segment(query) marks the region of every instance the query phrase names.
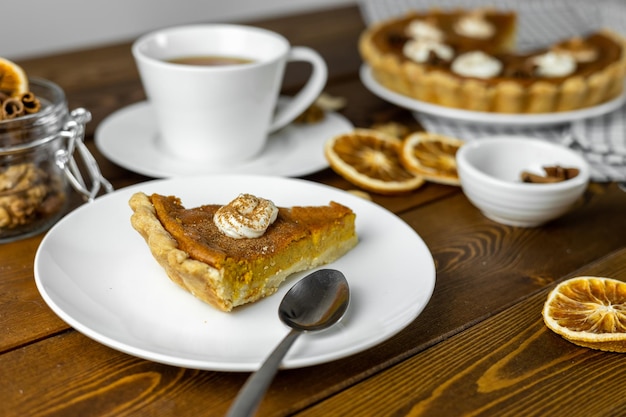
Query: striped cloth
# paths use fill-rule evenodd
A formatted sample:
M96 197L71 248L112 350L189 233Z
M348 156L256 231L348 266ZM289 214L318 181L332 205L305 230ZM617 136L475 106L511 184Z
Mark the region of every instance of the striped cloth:
M608 114L554 126L525 128L521 127L512 128L496 127L468 123L421 113L416 116L426 130L433 132L458 137L468 141L492 135L516 134L540 138L568 146L582 154L590 164L592 180L597 182L626 181L626 104ZM622 0L529 0L522 2L518 0L491 0L489 4L501 10L515 10L518 14L518 49L523 51L543 46L567 38L602 28L608 28L626 35L626 3ZM435 7L440 9L485 7L485 0L360 0L360 9L366 24L398 16L409 10L423 10Z

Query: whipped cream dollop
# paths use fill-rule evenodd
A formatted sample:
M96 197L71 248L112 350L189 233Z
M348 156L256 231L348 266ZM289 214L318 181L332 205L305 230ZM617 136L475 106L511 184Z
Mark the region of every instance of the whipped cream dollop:
M214 215L213 220L215 224L221 232L227 236L237 239L248 238L257 238L263 235L269 226L276 220L278 213L278 209L272 201L254 196L250 194L241 194L228 204L218 209Z
M451 66L452 71L462 76L481 78L489 78L497 76L502 71L503 65L499 60L481 51L472 51L460 55L454 60Z
M403 48L403 54L410 59L421 64L427 62L430 58L431 53L434 53L438 58L446 61L450 61L454 54L453 49L449 46L433 40L414 39L406 42Z
M405 30L406 35L411 38L415 39L424 40L429 40L438 42L442 42L444 37L444 33L437 27L435 23L427 20L416 19L410 22L407 26Z
M493 24L486 19L482 13L470 13L459 18L459 19L454 26L454 30L459 34L467 37L479 39L486 39L492 37L495 32L495 28Z
M555 52L551 51L544 54L534 57L532 62L536 66L535 71L538 76L547 77L560 77L570 75L575 71L577 66L576 61L571 54L563 52Z

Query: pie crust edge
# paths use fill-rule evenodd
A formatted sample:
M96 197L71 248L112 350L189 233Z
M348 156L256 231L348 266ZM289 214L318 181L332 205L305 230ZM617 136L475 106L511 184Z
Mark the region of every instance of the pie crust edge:
M134 213L131 217L131 224L141 235L146 242L153 256L163 268L172 281L202 300L224 311L230 311L233 306L225 300L225 294L218 294L213 288L222 288L218 285L221 281L222 277L219 270L205 263L190 258L186 252L179 249L176 241L163 226L157 217L155 208L146 194L140 192L134 194L128 202Z

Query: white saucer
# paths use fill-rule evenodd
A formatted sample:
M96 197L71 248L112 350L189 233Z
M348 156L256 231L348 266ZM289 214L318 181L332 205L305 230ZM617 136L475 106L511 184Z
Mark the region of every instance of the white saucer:
M552 113L536 114L508 114L465 110L446 107L414 99L390 90L378 83L372 74L371 68L367 65L363 65L360 70L360 76L361 80L368 90L386 101L407 109L468 124L484 124L494 127L536 127L562 124L578 120L595 117L609 113L621 107L626 99L626 93L612 100L599 105L577 110Z
M95 143L102 154L113 162L127 169L148 176L160 178L210 174L245 174L268 175L294 177L306 175L329 167L323 153L323 146L327 139L335 135L351 131L354 127L346 118L336 113L328 112L322 121L314 124L292 124L270 135L263 151L253 159L237 164L219 164L185 160L170 154L158 145L157 140L158 134L153 111L149 103L144 101L126 107L115 112L102 121L95 131ZM287 102L288 98L281 98L281 104Z

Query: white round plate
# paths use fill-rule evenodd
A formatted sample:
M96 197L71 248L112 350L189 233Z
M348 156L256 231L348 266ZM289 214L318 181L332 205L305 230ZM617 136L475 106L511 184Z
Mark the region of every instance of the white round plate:
M179 196L186 207L194 207L209 203L224 204L243 191L271 199L279 206L306 205L325 205L332 200L352 208L356 214L356 227L360 241L355 248L327 267L343 271L351 287L351 302L346 315L339 324L323 332L303 334L284 359L283 368L295 368L319 364L351 355L369 348L391 337L413 321L430 300L435 282L434 260L423 240L401 219L380 206L335 188L298 179L274 177L235 176L204 176L151 181L131 186L100 197L68 214L46 234L36 254L34 269L36 284L44 300L58 316L81 333L105 345L135 356L162 363L189 368L225 371L251 371L256 369L289 330L277 317L278 305L289 288L307 273L295 274L284 283L276 294L252 304L224 313L197 299L171 281L152 256L145 241L131 226L128 199L137 191Z
M270 135L265 147L259 155L245 162L224 164L185 160L169 153L159 145L155 116L149 102L144 101L128 106L109 115L97 128L95 132L96 145L103 155L115 163L129 170L148 176L159 178L214 174L249 174L287 176L303 176L327 168L328 164L323 154L323 146L327 139L339 134L351 131L354 127L344 116L328 111L323 120L312 124L292 124ZM281 97L281 104L286 103L289 99Z
M366 88L379 97L391 103L410 110L469 124L485 124L490 126L517 127L532 127L556 125L583 119L595 117L611 112L621 107L626 99L626 92L613 100L591 107L578 110L540 114L509 114L473 111L451 108L417 100L390 90L378 83L373 76L371 68L367 65L363 65L360 70L360 78Z

